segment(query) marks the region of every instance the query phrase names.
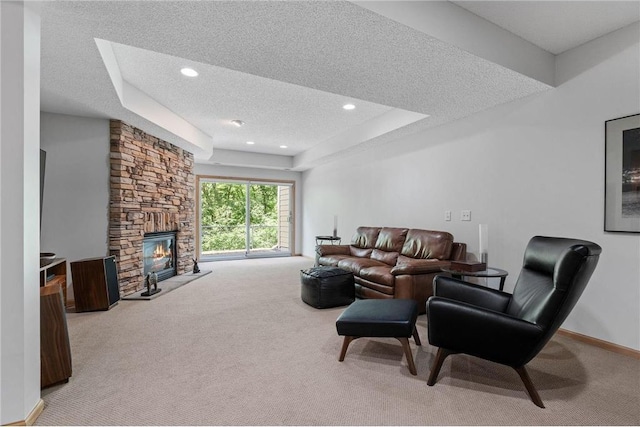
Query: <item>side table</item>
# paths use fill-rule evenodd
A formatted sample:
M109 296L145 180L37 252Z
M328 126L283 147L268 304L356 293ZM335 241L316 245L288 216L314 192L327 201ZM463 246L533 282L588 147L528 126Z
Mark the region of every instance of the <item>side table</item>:
M492 267L488 267L486 270L476 271L475 272L459 270L455 270L448 268L442 268L441 270L444 272L449 273L455 278L459 279L464 280L464 277L494 278L500 278L499 290L503 291L505 280L508 274L508 272L504 270Z
M335 236L315 236L316 241L316 245L320 245L323 241L327 241L331 243L332 244L341 244L341 237Z

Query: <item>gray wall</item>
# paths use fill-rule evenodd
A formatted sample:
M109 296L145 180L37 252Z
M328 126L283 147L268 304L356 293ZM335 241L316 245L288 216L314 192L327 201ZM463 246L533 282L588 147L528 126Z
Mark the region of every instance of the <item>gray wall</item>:
M109 170L109 120L45 113L41 113L41 134L40 147L47 152L47 157L42 212L41 243L40 247L42 252L54 252L60 257L65 257L69 263L81 259L108 255ZM69 271L69 284L72 277Z
M637 23L559 55L556 59L558 87L541 94L491 109L461 120L360 153L356 162L349 158L303 172L303 254L313 256L315 242L313 236L331 231L334 214L338 215L338 233L347 241L359 225L398 226L451 231L457 241L467 242L470 254L478 256L478 224L489 224L489 264L510 271L505 290L512 290L522 263L523 250L533 235L565 236L592 240L603 246L603 253L591 282L563 328L635 349L640 349L640 238L638 234L604 233L604 121L640 112L640 24ZM460 222L460 212L464 208L472 211L471 222ZM444 221L445 210L452 210L452 222Z

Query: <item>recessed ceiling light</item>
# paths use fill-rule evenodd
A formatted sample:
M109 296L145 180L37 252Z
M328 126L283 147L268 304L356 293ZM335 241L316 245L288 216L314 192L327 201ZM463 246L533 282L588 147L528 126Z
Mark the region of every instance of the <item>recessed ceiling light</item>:
M247 141L246 144L250 145L254 145L256 143L253 141Z
M181 73L186 76L190 77L194 77L198 76L198 72L191 68L186 67L181 69Z
M246 123L241 120L235 119L236 120L231 120L231 123L237 127L240 127L244 125Z
M347 110L351 110L355 109L355 105L353 104L345 104L344 106L343 104L343 109Z
M289 147L286 145L280 145L280 149L281 148L285 149Z

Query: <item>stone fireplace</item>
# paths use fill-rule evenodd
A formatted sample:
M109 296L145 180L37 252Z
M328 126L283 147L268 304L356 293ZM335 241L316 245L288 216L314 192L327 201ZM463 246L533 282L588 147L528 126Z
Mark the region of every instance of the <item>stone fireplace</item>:
M195 251L195 180L193 170L193 154L118 120L111 120L110 125L110 198L109 221L109 253L116 256L120 286L120 294L124 296L143 289L146 269L152 261L145 256L144 239L169 233L175 236L171 249L173 260L172 274L183 274L191 270ZM167 264L167 255L156 253L156 267ZM170 244L163 240L163 247Z

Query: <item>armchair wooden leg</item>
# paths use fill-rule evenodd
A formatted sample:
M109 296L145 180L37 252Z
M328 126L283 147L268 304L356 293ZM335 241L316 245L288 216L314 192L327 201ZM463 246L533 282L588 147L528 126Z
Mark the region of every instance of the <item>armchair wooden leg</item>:
M413 375L417 375L417 371L414 362L412 354L409 343L408 338L404 338L397 337L397 338L401 343L403 347L405 355L406 355L408 365L410 373Z
M416 345L421 346L421 343L420 338L418 334L417 327L414 327L413 336L414 340L416 344Z
M428 386L433 386L435 383L445 358L453 352L451 352L442 348L439 348L432 366L430 375L427 382Z
M352 336L345 336L344 338L342 347L341 352L339 358L340 363L344 360L348 346L356 337Z
M514 368L518 373L531 399L535 405L541 408L545 408L545 407L531 380L525 367L523 366L518 368Z

